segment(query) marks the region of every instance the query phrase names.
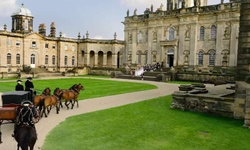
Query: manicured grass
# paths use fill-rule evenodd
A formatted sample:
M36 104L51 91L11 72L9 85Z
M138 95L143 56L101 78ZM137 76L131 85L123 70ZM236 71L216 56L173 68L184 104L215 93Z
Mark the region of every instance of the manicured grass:
M85 86L85 90L80 92L78 99L80 100L84 99L100 97L105 96L113 95L138 91L153 89L157 88L156 86L144 83L121 82L117 81L105 80L101 80L92 78L67 78L63 79L59 79L43 80L38 80L34 79L33 82L36 90L38 94L41 94L43 90L47 87L48 87L52 90L52 94L53 94L53 90L57 87L61 89L66 89L70 88L73 84L77 84L80 83ZM15 89L16 81L12 81L8 82L5 81L0 83L0 92L14 91ZM23 80L23 86L25 81L26 80Z
M185 150L248 150L250 146L250 130L243 128L243 121L227 118L212 116L203 114L170 109L171 100L171 96L166 96L155 99L119 107L71 117L67 119L50 132L46 139L42 149L45 150L63 150L74 149L78 150L82 149L91 150Z

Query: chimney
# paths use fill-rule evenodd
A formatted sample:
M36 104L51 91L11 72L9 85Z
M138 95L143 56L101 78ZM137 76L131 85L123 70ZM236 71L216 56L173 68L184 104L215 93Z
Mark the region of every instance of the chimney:
M50 36L52 37L56 37L56 29L55 24L56 23L52 22L50 28Z
M42 24L40 24L39 27L39 34L42 34L40 35L46 36L46 27L44 23Z

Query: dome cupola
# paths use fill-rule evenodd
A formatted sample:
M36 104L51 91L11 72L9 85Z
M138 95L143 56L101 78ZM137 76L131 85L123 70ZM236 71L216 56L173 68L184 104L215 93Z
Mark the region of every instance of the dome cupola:
M12 32L19 33L28 34L26 33L31 33L33 30L33 17L30 10L24 7L23 3L22 6L15 11L12 15L11 18L12 16Z
M24 8L24 4L22 4L22 6L15 11L12 15L13 16L17 15L24 16L28 16L32 17L31 11L25 7Z

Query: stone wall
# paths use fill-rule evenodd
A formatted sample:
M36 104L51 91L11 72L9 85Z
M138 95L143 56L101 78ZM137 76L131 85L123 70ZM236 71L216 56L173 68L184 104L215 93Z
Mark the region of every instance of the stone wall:
M171 96L173 96L172 101L171 108L185 110L197 112L207 113L212 114L229 117L234 117L234 98L221 97L208 95L200 95L190 94L186 92L176 92Z
M177 80L184 81L192 81L208 83L214 83L215 80L217 80L229 82L233 82L235 81L234 79L234 75L226 74L225 75L221 74L199 73L190 73L186 72L188 73L178 73L177 76Z
M235 86L235 90L230 88L230 91L223 90L222 88L215 89L213 86L213 91L217 91L217 94L212 92L203 92L205 88L193 88L192 86L184 85L179 86L179 91L174 92L172 95L172 101L171 108L191 111L212 114L244 120L244 127L250 128L250 84L243 82L238 81Z
M245 119L244 126L249 128L250 126L250 84L246 84L248 83L238 81L237 83L236 81L236 90L235 105L235 109L234 114L235 118L243 118Z

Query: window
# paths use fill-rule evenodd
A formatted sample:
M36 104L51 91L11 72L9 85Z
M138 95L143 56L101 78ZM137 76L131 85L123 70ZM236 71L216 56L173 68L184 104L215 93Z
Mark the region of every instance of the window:
M204 41L205 37L204 39L205 35L205 29L202 25L200 28L200 40L203 41Z
M11 54L9 52L7 55L7 64L11 64Z
M52 49L56 49L56 45L54 43L52 46Z
M45 45L45 48L49 48L49 44L47 42Z
M68 50L68 44L65 44L65 50Z
M33 54L31 54L31 64L35 64L35 55Z
M28 20L26 18L24 24L25 25L24 28L24 30L28 30Z
M20 54L17 54L16 57L16 64L20 64Z
M146 42L148 42L148 30L146 33Z
M72 51L75 51L75 46L73 45L72 47Z
M46 55L45 58L45 64L48 65L48 55Z
M64 61L64 65L67 66L67 62L68 60L67 56L65 56Z
M216 38L216 27L217 26L213 25L211 27L211 40L215 40Z
M75 58L76 57L72 56L72 66L76 65L75 64Z
M142 43L142 32L140 31L137 36L137 43Z
M203 52L201 50L198 54L198 65L202 66L203 64Z
M138 64L141 64L141 51L139 51L137 52L138 60Z
M169 40L174 40L174 36L175 32L173 27L170 27L169 30Z
M20 44L22 44L18 41L16 41L16 47L20 47Z
M34 41L32 41L32 47L35 48L36 46L36 42Z
M52 58L52 65L55 65L55 55L53 55Z
M209 66L214 66L215 64L215 51L214 50L210 50L209 53Z
M7 39L7 45L10 46L12 45L12 40L11 39Z

